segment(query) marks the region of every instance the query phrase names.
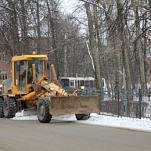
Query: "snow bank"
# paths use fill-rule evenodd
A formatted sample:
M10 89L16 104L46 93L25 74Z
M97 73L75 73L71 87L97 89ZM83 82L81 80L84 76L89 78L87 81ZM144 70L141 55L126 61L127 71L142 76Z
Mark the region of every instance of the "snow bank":
M123 128L126 129L137 130L151 132L151 123L150 119L140 119L132 118L120 117L116 117L110 116L100 115L93 113L89 119L88 120L78 121L76 119L74 115L69 115L55 116L54 115L52 119L56 120L69 121L74 121L78 123L89 124L93 125L97 125L111 127ZM36 115L28 116L23 116L23 110L22 112L18 112L14 118L11 119L13 120L38 120Z

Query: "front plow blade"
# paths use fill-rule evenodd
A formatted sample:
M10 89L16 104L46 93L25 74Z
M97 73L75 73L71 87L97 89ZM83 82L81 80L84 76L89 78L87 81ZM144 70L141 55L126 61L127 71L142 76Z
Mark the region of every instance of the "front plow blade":
M99 97L97 96L74 96L70 97L52 97L50 101L49 112L52 115L57 115L74 114L80 114L95 113L99 113Z

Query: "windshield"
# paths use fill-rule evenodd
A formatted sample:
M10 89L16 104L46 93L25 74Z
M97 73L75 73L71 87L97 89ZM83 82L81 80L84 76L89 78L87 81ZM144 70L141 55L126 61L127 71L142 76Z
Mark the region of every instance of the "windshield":
M42 77L43 69L43 65L42 64L43 60L32 59L28 61L28 65L29 71L31 67L32 69L32 64L35 64L36 70L36 76L37 80Z

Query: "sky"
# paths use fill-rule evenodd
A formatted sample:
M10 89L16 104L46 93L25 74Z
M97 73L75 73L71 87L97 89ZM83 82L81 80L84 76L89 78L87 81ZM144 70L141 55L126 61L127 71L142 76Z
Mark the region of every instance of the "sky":
M62 0L61 2L62 10L63 12L68 13L73 13L74 9L75 10L77 3L78 5L78 0Z
M83 4L84 3L78 0L61 0L61 11L65 14L73 15L75 18L74 17L75 21L77 21L80 25L80 32L83 34L87 33L86 32L86 24L85 26L86 22L85 24L86 20L85 22L86 15L85 11L82 11L81 7Z
M99 115L93 112L88 120L84 120L78 121L76 120L75 115L68 115L54 116L53 115L52 120L69 121L74 121L75 123L86 124L101 126L110 127L118 128L123 129L133 130L140 131L151 132L151 121L150 119L142 118L143 119L133 118L120 117L104 115ZM22 112L18 112L12 120L38 120L37 117L37 115L25 116L24 117L23 110ZM50 122L51 124L51 121Z

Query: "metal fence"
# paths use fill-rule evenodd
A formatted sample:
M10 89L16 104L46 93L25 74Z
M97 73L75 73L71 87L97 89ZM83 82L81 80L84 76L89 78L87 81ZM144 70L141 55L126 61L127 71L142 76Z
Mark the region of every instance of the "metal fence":
M140 88L138 89L132 89L128 91L124 90L124 89L116 91L108 92L104 91L100 91L94 92L100 95L100 114L119 116L129 117L140 118L138 119L145 118L151 118L151 91L150 87L149 90L148 88L145 94L142 94L142 90Z

